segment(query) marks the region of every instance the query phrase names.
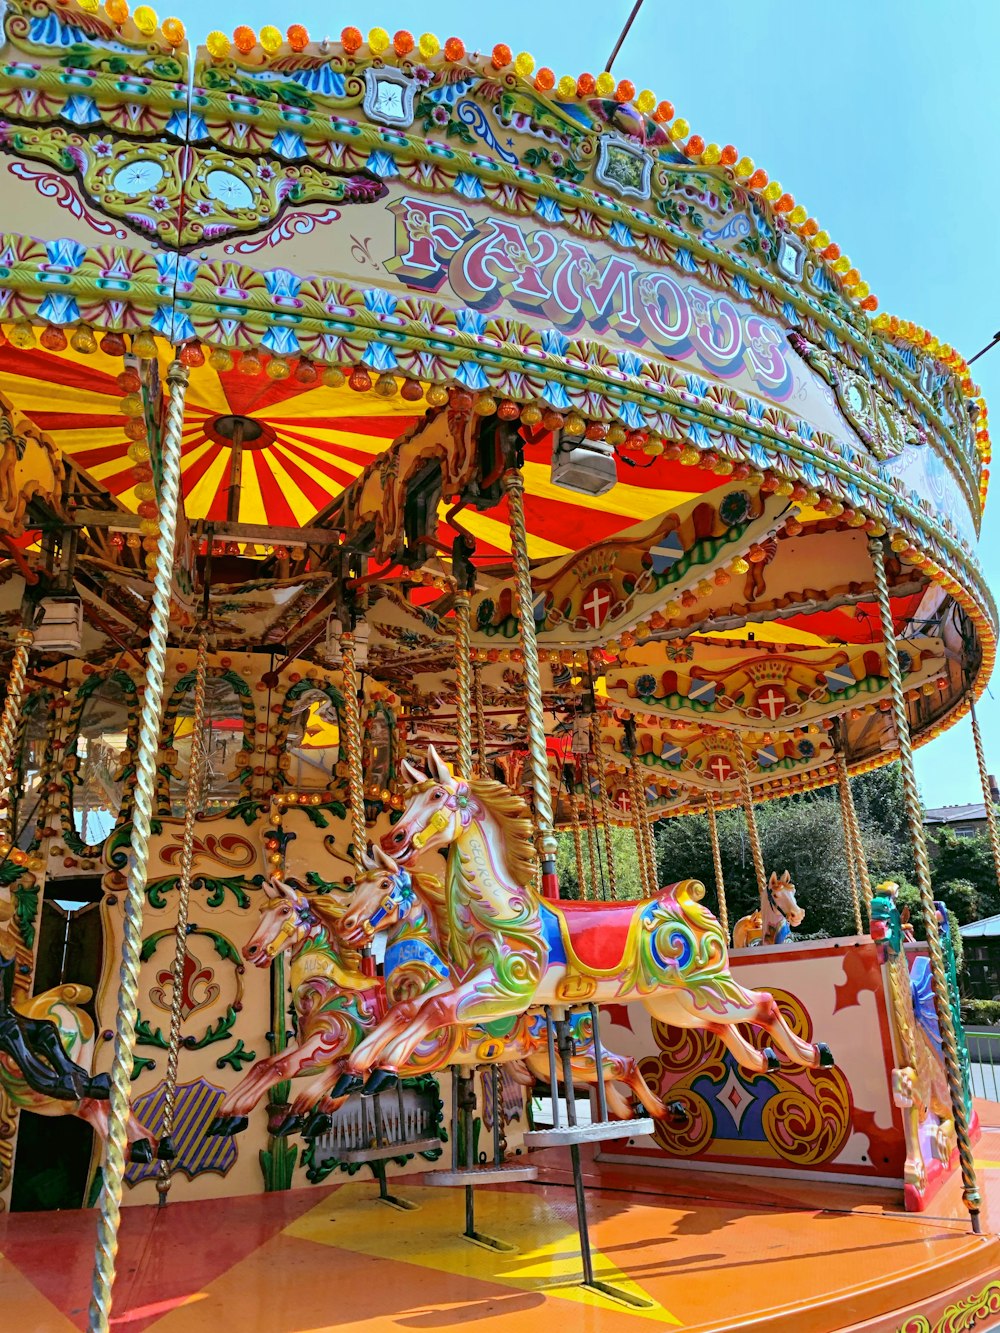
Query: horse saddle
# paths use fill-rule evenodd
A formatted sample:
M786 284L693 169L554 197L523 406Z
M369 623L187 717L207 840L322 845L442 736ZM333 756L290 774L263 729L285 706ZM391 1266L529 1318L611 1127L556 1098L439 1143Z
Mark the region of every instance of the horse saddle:
M570 974L611 976L626 968L633 954L638 916L637 903L567 902L556 905L547 902L542 907L559 924L558 937L553 939L554 932L549 932L550 963L564 964Z

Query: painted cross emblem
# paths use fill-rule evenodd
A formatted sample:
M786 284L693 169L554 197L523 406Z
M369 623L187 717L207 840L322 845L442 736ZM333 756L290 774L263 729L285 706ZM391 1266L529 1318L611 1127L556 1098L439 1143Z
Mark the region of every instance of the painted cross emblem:
M600 628L608 618L613 601L613 590L607 582L600 581L595 583L587 590L582 605L582 610L587 621L596 629Z
M789 701L784 691L772 684L757 692L756 705L771 721L775 721L785 710Z
M631 802L625 791L620 791L615 803L618 809L625 813L629 811L631 806Z
M720 754L713 757L707 764L707 769L715 778L720 783L727 781L733 772L733 766L726 756Z

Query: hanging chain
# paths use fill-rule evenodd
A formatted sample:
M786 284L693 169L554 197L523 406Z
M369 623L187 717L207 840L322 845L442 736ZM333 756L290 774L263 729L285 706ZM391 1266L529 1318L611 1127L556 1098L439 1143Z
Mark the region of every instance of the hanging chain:
M582 769L584 785L584 798L587 822L587 837L590 874L590 891L585 897L595 898L604 896L599 887L604 885L599 869L600 848L594 796L592 786L592 776L591 757L589 752L583 757Z
M763 855L755 813L748 766L741 736L736 735L733 739L742 799L753 861L760 897L763 903L767 887L767 879Z
M143 915L156 776L156 762L163 711L164 683L180 489L182 429L188 370L175 358L167 373L168 396L162 440L162 471L160 501L160 529L153 580L149 644L135 761L137 773L132 823L131 854L124 905L123 936L111 1078L108 1131L104 1153L94 1271L88 1321L89 1333L108 1333L118 1243L138 999L138 983Z
M471 614L471 601L467 591L459 591L454 598L455 620L455 640L457 695L458 776L467 781L473 776L473 716L470 618Z
M171 1004L166 1071L164 1085L164 1109L160 1145L161 1155L170 1154L160 1161L156 1188L162 1204L166 1204L171 1184L173 1148L171 1141L175 1112L182 1013L184 968L187 955L188 918L194 848L196 819L201 810L207 757L204 741L208 654L208 637L203 629L198 638L194 691L191 749L186 790L179 877L177 882L178 902L171 984Z
M13 787L11 772L18 729L22 719L22 711L29 654L34 637L30 629L20 629L15 637L14 650L7 686L7 692L0 721L0 829L0 835L14 838L16 831L9 826Z
M484 699L482 679L482 670L480 664L474 664L473 669L473 678L475 709L475 716L477 743L477 761L476 772L479 777L484 779L488 777L488 762Z
M537 842L543 873L554 875L557 844L555 835L542 696L524 508L524 481L519 469L511 469L504 475L504 489L507 496L517 600L517 612L521 639L526 687L526 707L529 759L532 775Z
M722 860L714 801L711 793L706 793L706 806L719 910L719 919L727 944L730 938L728 912Z
M609 898L616 901L618 897L616 878L615 860L611 837L611 825L610 804L604 760L600 737L599 717L596 711L591 714L591 743L596 767L604 838L605 863L607 868Z
M988 834L998 885L1000 885L1000 832L996 810L991 791L984 751L974 700L970 698L970 718L977 761L984 799Z
M348 796L351 816L352 838L352 853L356 873L359 877L364 871L364 859L367 849L367 836L364 806L364 779L359 692L359 679L356 663L356 641L353 632L346 631L341 635L342 666L344 685L344 724L348 771Z
M847 761L842 746L838 745L836 753L837 780L844 837L845 853L851 892L852 907L855 924L855 933L859 935L863 933L863 924L856 866L857 848L855 833L855 813L848 775Z
M963 1198L970 1214L974 1232L980 1233L980 1198L963 1089L956 1037L924 831L923 812L916 780L909 725L882 543L873 539L869 544L890 682L892 703L903 781L905 802L931 968L932 986L950 1095L963 1184Z

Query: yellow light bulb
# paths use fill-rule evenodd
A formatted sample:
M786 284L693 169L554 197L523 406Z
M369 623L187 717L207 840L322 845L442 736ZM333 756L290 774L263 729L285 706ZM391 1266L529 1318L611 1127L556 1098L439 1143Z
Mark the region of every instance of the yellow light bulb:
M438 38L432 33L423 33L419 39L418 46L421 56L425 59L431 59L440 51L440 43Z
M368 38L368 45L371 52L376 55L380 55L388 49L391 40L389 33L383 28L379 27L375 27L370 30Z
M779 182L772 180L767 185L763 191L763 198L769 202L774 202L778 200L783 192L782 188Z
M737 163L734 169L734 173L737 178L745 179L750 177L753 173L755 169L755 164L752 158L744 155Z
M141 5L134 10L133 18L134 22L139 31L145 36L150 36L156 32L159 22L156 12L149 5Z
M280 48L283 42L283 38L279 29L272 25L266 25L260 29L259 42L262 48L268 56L273 56Z
M575 95L576 87L576 81L572 76L564 75L559 79L556 90L558 96L563 99L569 99Z
M214 30L206 37L206 46L213 59L220 60L227 58L230 52L230 40L228 35L218 30Z
M655 108L657 99L654 93L649 89L642 89L636 97L635 104L636 108L643 114L648 114Z
M535 67L535 59L530 53L521 51L515 58L514 63L515 72L522 78L528 78L532 73Z
M669 131L671 139L677 141L686 138L690 132L690 124L683 118L679 118L673 122Z
M789 215L789 220L792 225L799 226L807 220L808 214L807 210L803 205L799 204L793 209Z
M608 97L614 90L616 86L616 82L614 77L609 71L604 71L596 78L596 91L599 96L604 97Z
M702 163L709 166L716 165L719 161L721 157L721 147L717 144L713 143L706 146L701 156Z

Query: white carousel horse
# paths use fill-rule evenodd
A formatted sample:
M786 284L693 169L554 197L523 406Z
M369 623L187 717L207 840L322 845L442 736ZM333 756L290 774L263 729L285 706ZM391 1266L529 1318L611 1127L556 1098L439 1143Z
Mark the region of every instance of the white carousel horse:
M736 922L733 932L733 948L757 947L763 945L787 943L791 938L791 929L800 926L805 917L805 910L797 903L795 886L790 877L790 872L786 869L780 878L772 872L759 908Z

